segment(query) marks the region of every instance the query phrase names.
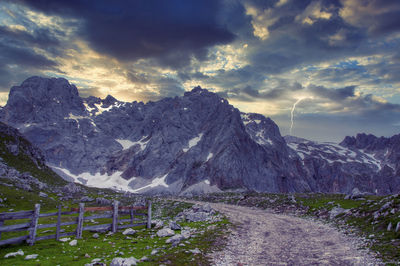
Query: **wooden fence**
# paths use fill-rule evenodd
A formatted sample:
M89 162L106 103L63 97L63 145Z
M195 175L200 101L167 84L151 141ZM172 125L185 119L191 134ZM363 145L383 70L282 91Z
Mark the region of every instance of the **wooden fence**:
M40 204L35 204L35 209L31 211L25 211L5 213L0 213L0 246L10 244L16 244L25 241L31 245L34 245L35 241L54 239L58 240L62 237L75 235L77 239L82 238L82 232L88 230L111 230L114 234L119 229L138 226L147 225L147 228L151 228L151 202L149 201L147 206L119 206L119 201L114 201L113 206L101 207L86 207L85 209L84 203L80 203L78 208L73 208L69 211L61 212L61 206L58 206L58 212L40 214ZM1 240L1 232L15 232L17 231L29 231L28 235L21 236L3 240ZM87 220L103 219L101 218L112 218L112 223L108 224L90 225L85 226L84 223ZM54 228L55 226L57 234L41 236L37 236L37 230L45 228ZM39 218L57 216L57 223L47 224L39 224ZM4 220L18 220L20 219L31 219L29 222L25 223L9 225L4 225ZM63 215L71 215L74 214L78 214L76 221L66 222L61 221ZM61 226L75 225L76 223L77 225L75 232L61 232ZM147 222L139 223L134 223L134 216L147 216ZM85 212L92 212L94 211L112 211L111 213L97 214L89 216L84 216ZM130 219L118 219L119 214L130 215ZM134 212L137 210L147 210L147 213ZM120 225L117 223L125 223L129 221L129 224L124 224Z

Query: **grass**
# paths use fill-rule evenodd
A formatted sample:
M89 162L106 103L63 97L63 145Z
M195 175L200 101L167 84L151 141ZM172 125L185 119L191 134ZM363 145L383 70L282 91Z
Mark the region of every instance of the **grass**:
M165 243L167 237L160 238L155 235L156 229L145 229L144 226L133 228L138 231L135 235L127 237L122 234L122 230L114 234L99 233L99 238L93 238L93 233L86 231L83 232L83 238L78 240L77 246L70 246L69 242L59 242L54 239L50 240L37 241L33 247L26 244L12 245L4 246L0 248L0 265L83 265L90 262L96 258L101 258L101 262L109 264L114 257L134 257L139 259L145 256L150 260L138 264L140 265L157 265L161 264L180 265L187 265L191 264L200 265L210 265L205 254L211 250L217 241L220 247L222 246L220 240L226 233L225 229L229 226L229 222L225 218L221 221L213 224L206 222L180 222L179 224L183 227L193 228L204 233L197 233L194 237L182 242L184 246L173 246ZM183 210L193 205L192 204L181 202L177 202L154 199L153 212L157 213L157 208L160 208L160 218L167 219L175 216ZM9 253L18 251L20 249L24 251L24 256L20 256L5 259L4 256ZM38 235L55 234L55 228L38 229ZM54 223L57 217L44 217L39 220L39 224ZM26 234L26 232L14 232L12 233L2 233L2 239ZM38 258L33 260L24 260L25 256L30 254L38 254ZM63 216L63 221L69 221L77 219L75 214L68 216ZM77 226L64 226L65 232L73 232ZM112 219L97 219L96 221L100 223L110 223ZM198 247L201 251L201 254L194 254L189 251ZM157 254L151 255L152 249L160 249ZM7 224L24 222L21 220L17 221L7 221ZM90 221L85 221L85 225L90 225ZM48 230L52 230L52 232L42 233ZM130 216L120 217L127 218Z

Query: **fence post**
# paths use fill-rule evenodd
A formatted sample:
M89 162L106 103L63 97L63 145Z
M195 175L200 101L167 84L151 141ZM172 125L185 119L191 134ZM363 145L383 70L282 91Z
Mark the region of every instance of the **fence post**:
M152 208L152 204L150 200L148 202L148 208L147 223L147 228L150 229L151 229L151 222Z
M31 227L29 228L30 232L29 237L27 242L32 246L33 245L34 245L36 239L36 235L38 224L39 217L40 213L40 204L35 204L35 207L31 223Z
M59 205L58 208L57 224L56 227L56 240L59 241L60 237L60 232L61 216L61 205Z
M0 220L0 227L3 226L4 222L3 220ZM1 238L1 231L0 233L0 240Z
M134 223L134 207L133 209L134 205L132 203L130 210L130 214L131 222L132 226Z
M82 238L82 234L84 218L84 203L80 203L79 206L79 210L78 223L77 227L76 236L77 239L81 239Z
M115 233L117 232L118 222L118 208L119 202L115 200L113 203L113 213L112 228L112 232Z

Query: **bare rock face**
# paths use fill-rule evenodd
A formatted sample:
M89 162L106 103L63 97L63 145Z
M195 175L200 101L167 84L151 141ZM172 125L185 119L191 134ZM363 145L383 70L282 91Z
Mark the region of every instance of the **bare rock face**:
M355 186L362 191L389 193L399 190L398 137L387 140L370 136L347 137L341 145L323 144L288 137L284 139L280 134L278 126L270 119L258 114L248 114L242 113L216 94L198 87L180 97L166 98L156 102L143 103L139 102L126 103L109 96L104 99L93 97L81 98L76 87L64 79L32 77L11 89L7 104L0 112L0 120L17 128L28 140L41 149L48 165L69 181L74 181L85 185L107 187L139 193L154 193L193 194L231 190L249 190L263 192L339 192L350 193Z
M390 138L386 138L382 137L378 138L372 135L359 134L355 137L347 137L339 144L326 142L320 143L290 136L285 137L286 141L292 152L292 158L297 158L299 164L301 163L306 175L310 177L314 180L313 191L327 192L332 193L345 193L349 195L349 198L358 198L370 194L386 194L397 193L400 189L400 164L398 158L400 158L400 135L396 135Z

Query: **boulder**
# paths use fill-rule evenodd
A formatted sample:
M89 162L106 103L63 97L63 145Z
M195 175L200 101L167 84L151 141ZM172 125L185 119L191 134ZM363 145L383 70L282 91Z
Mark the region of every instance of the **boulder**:
M194 249L188 251L192 252L191 253L195 254L199 254L202 252L197 248Z
M152 219L152 225L154 225L154 228L157 229L162 228L164 226L164 222L163 221L158 219L154 219L153 221Z
M185 239L189 239L191 237L191 233L190 230L183 230L182 229L181 234L184 238Z
M348 210L338 207L334 207L329 213L329 215L330 219L334 219L337 216L343 213L346 213L347 211Z
M85 196L81 198L80 201L81 202L90 202L94 201L94 199L88 196Z
M166 240L166 243L178 243L186 238L183 238L185 237L181 235L181 234L177 234L175 235L170 238Z
M133 228L127 228L129 229L124 230L122 234L125 235L133 235L137 233L137 231L132 229Z
M164 228L160 230L156 233L158 237L162 237L173 236L175 234L174 231L169 228Z
M112 201L101 197L97 198L96 199L96 203L100 205L111 205L112 203Z
M38 256L38 254L30 254L32 255L28 255L25 257L25 261L26 260L36 259Z
M73 183L69 183L63 187L62 190L64 192L67 194L74 194L82 192L82 188L81 187L76 185Z
M115 258L111 261L110 266L128 266L137 265L138 260L135 258L134 257L124 258L116 257L118 258Z
M392 229L392 223L390 222L387 227L387 231L391 231Z
M181 226L174 221L171 221L169 224L169 228L173 230L181 230Z
M48 196L47 194L43 192L39 192L39 196L45 198L49 197Z
M77 244L77 240L73 240L69 242L69 245L72 246L76 246Z
M20 249L16 252L7 253L4 257L5 258L20 256L23 256L24 254L24 252Z
M209 218L209 214L205 212L187 212L189 213L185 213L185 219L190 222L196 222L207 221Z

